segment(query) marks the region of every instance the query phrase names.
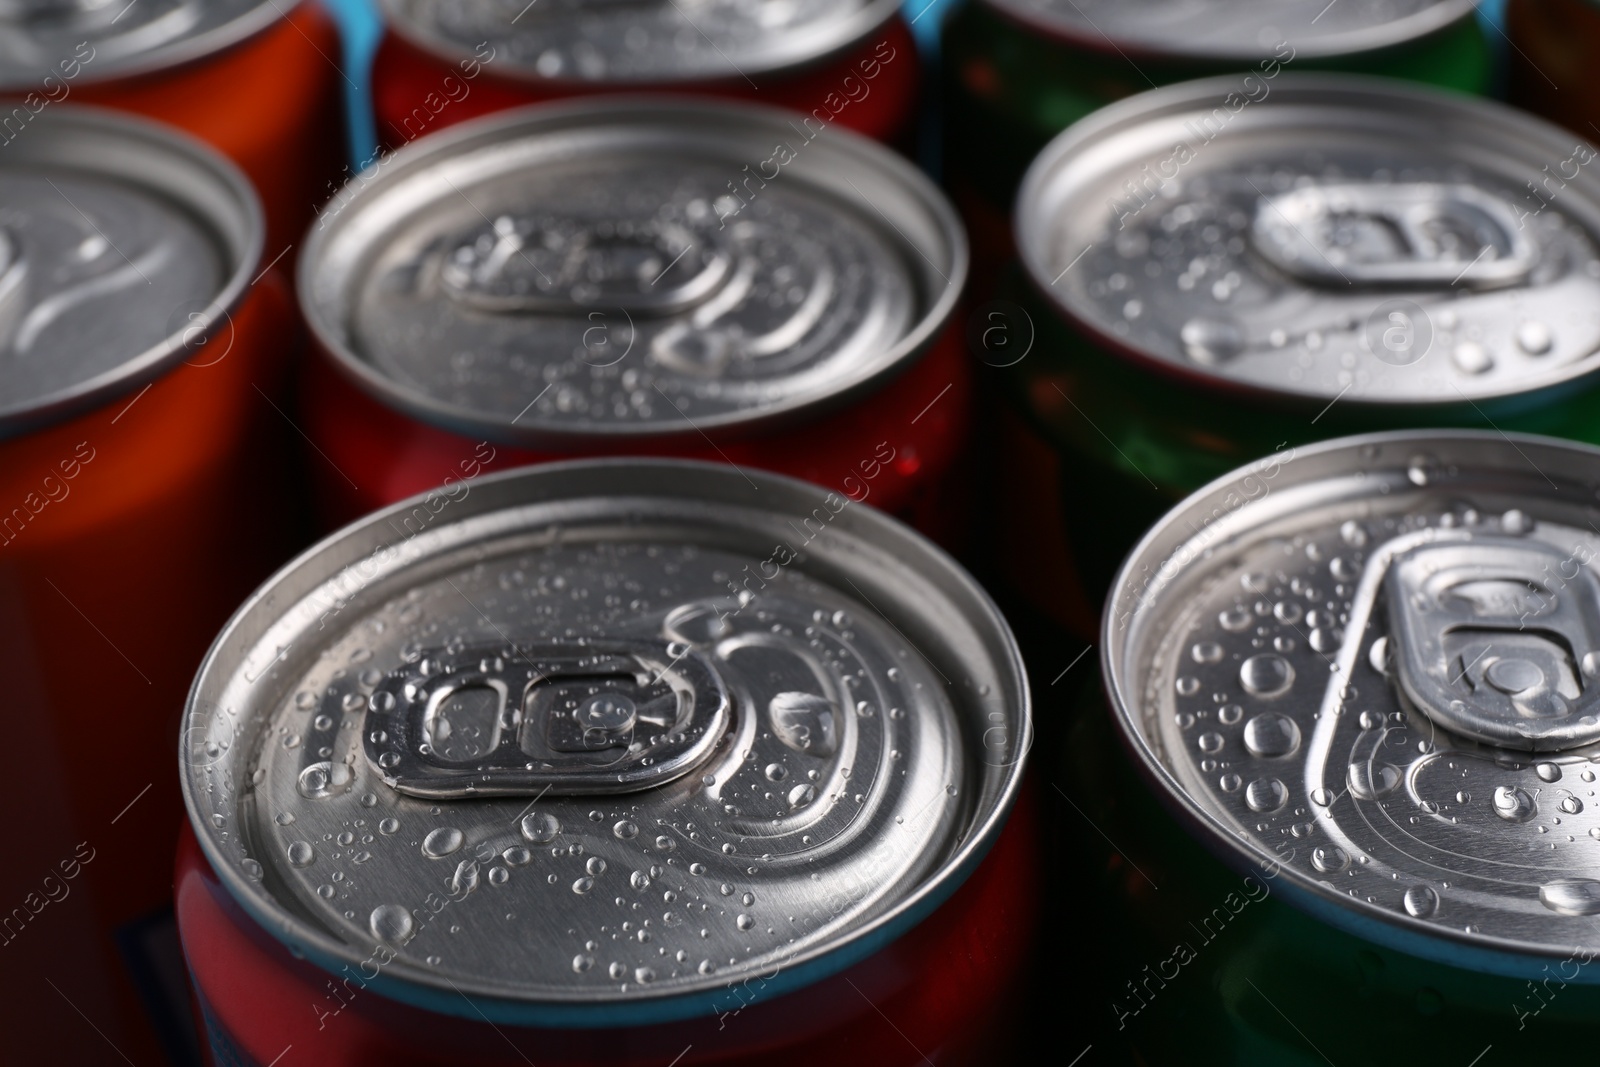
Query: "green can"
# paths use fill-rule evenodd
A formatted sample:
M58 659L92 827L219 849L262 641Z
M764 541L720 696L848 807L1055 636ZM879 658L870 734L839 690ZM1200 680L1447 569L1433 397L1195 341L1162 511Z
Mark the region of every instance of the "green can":
M1115 565L1153 518L1198 487L1251 460L1267 481L1287 448L1341 434L1430 426L1517 430L1600 443L1600 181L1596 150L1570 133L1498 104L1385 79L1285 73L1255 102L1242 97L1238 75L1197 81L1142 94L1099 111L1052 142L1031 167L1017 200L1016 233L1022 267L1008 315L1034 335L1026 357L1000 372L1007 446L1002 472L1009 583L1090 640Z
M1553 439L1458 430L1351 437L1300 449L1284 461L1271 490L1240 503L1258 474L1241 470L1193 495L1156 524L1120 572L1100 642L1105 690L1055 755L1057 853L1073 856L1088 926L1092 989L1079 995L1098 1004L1097 1056L1119 1047L1144 1065L1496 1065L1551 1062L1591 1048L1600 999L1600 803L1600 535L1593 530L1600 450Z
M1214 0L969 0L952 13L942 35L947 179L962 198L1004 213L1030 160L1054 135L1103 105L1158 86L1226 72L1249 72L1269 85L1283 70L1331 70L1401 77L1467 92L1485 92L1491 75L1491 53L1472 0L1280 0L1271 3Z

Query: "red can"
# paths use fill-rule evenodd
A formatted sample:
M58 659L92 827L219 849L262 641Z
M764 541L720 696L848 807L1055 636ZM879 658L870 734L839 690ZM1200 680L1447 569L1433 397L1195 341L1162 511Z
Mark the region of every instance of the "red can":
M275 561L282 546L267 533L283 521L276 415L262 397L282 374L282 350L297 334L288 284L263 266L260 205L243 174L217 154L175 131L124 115L62 104L41 114L0 156L0 303L0 675L6 679L8 744L17 755L0 784L0 803L9 814L6 862L0 866L0 998L13 1025L5 1043L10 1062L104 1064L124 1055L150 1063L161 1053L151 1011L182 1021L183 992L163 983L172 917L160 918L169 897L172 822L181 810L179 791L164 773L175 714L216 625Z
M397 153L330 204L299 265L301 306L326 359L309 374L302 398L303 423L322 458L314 468L330 523L484 471L577 456L634 453L700 458L793 474L900 515L947 543L960 538L963 483L959 464L970 429L971 371L959 333L950 326L966 271L966 244L954 212L933 185L894 152L841 130L809 142L800 115L750 105L607 99L531 107L432 136Z
M842 1067L1006 1062L1040 908L1031 805L1010 816L1031 731L1024 669L1005 622L975 582L926 540L872 508L846 505L826 521L834 494L790 478L684 461L611 460L552 464L468 482L431 525L408 534L404 525L427 504L417 497L341 531L280 573L241 610L215 644L192 690L181 755L191 823L176 875L180 931L215 1063L232 1065L667 1064L838 1062Z
M428 132L493 111L557 99L620 92L684 92L747 100L797 110L817 127L839 125L887 142L906 144L915 126L920 78L917 49L897 0L854 0L774 6L717 0L690 13L673 0L598 5L568 2L529 4L494 0L384 0L387 27L374 62L373 94L379 140L394 148Z
M318 0L146 0L140 3L72 0L63 3L15 5L20 14L1 15L9 40L0 64L0 110L0 137L9 142L23 133L46 109L70 99L137 113L174 125L213 145L237 163L255 184L266 210L268 259L298 242L313 213L344 177L343 73L337 28Z
M1596 88L1592 74L1600 57L1600 11L1591 0L1509 0L1505 13L1506 32L1512 46L1507 53L1507 93L1511 102L1560 124L1592 142L1600 139L1600 89ZM1546 201L1576 176L1576 171L1594 159L1594 152L1586 145L1579 145L1573 159L1551 162L1536 194Z

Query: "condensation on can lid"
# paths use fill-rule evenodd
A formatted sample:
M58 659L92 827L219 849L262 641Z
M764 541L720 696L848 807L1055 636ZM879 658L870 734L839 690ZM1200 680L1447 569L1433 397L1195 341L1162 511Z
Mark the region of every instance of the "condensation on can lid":
M232 620L202 666L187 709L180 764L191 818L213 867L248 912L291 947L332 968L381 957L377 988L401 1000L499 1021L587 1026L704 1014L749 978L764 996L818 977L903 930L951 892L996 834L1016 790L1030 730L1024 669L1005 622L976 584L938 549L887 516L805 483L721 465L659 461L586 461L494 475L406 502L335 535L283 571Z
M1413 42L1471 16L1480 0L1361 0L1341 3L1319 0L983 0L1009 16L1086 49L1118 55L1129 62L1129 75L1137 74L1137 60L1158 59L1244 63L1352 56Z
M494 75L584 85L663 85L715 81L760 86L753 80L809 65L862 41L897 15L899 0L800 0L777 4L764 0L712 0L688 5L669 0L437 0L381 0L389 27L407 40L451 62L482 62Z
M169 69L222 51L265 29L295 4L261 0L0 0L0 92L36 94L41 100L60 100L61 87L92 83Z
M38 115L0 152L0 439L76 414L136 387L182 360L197 360L247 286L262 253L262 215L255 194L238 169L210 149L171 129L118 113L56 104Z
M1436 959L1514 974L1537 969L1538 960L1600 945L1600 804L1600 577L1596 571L1600 449L1551 439L1464 431L1395 433L1337 440L1272 456L1202 489L1167 515L1132 553L1113 587L1104 629L1104 666L1118 724L1165 795L1215 847L1318 900L1315 912L1344 927Z
M708 428L770 423L776 417L833 405L875 387L919 356L949 318L964 280L968 253L958 219L940 193L902 158L864 138L837 129L820 136L797 115L746 105L607 99L530 108L469 123L410 145L354 183L327 211L301 257L300 302L318 338L344 371L386 403L448 428L509 442L561 447L610 437L696 437Z
M1073 322L1110 348L1157 369L1280 395L1379 405L1457 404L1553 387L1600 369L1600 185L1594 148L1552 125L1496 104L1379 79L1282 73L1278 77L1228 76L1177 85L1115 104L1064 132L1033 164L1018 199L1017 237L1032 280Z

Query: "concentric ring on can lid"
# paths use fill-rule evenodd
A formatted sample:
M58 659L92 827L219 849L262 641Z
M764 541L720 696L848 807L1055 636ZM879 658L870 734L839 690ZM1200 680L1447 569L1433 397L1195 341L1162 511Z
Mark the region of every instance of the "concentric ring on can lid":
M1131 554L1111 590L1103 632L1103 667L1116 720L1141 769L1194 835L1238 866L1260 868L1325 922L1425 957L1511 975L1534 974L1544 961L1600 946L1593 917L1600 910L1600 616L1600 449L1546 438L1460 431L1409 431L1336 440L1271 456L1199 490L1162 519Z
M799 987L852 962L906 930L954 890L997 834L1016 792L1031 731L1024 667L1004 620L976 583L930 542L883 514L806 483L724 465L620 460L552 464L481 478L402 503L335 534L278 573L241 608L208 654L191 692L179 754L189 817L211 863L233 897L271 934L330 969L365 961L385 995L445 1012L546 1026L635 1024L709 1013L756 974L764 996Z
M896 154L847 130L815 128L803 115L750 105L610 98L532 107L466 123L409 145L351 183L324 215L301 256L300 301L313 330L340 369L385 403L447 428L511 443L560 448L618 438L697 437L710 428L750 427L817 413L876 387L920 356L952 315L967 269L966 239L952 208L926 178Z
M897 15L899 0L805 0L776 6L759 0L718 0L691 6L668 0L620 3L584 0L432 0L381 0L388 27L405 40L449 62L484 59L483 46L492 50L486 64L495 76L559 83L656 86L719 81L758 85L760 76L780 75L816 63L861 42Z
M1415 42L1471 16L1481 0L1384 0L1380 3L1342 4L1318 0L1268 0L1259 3L1234 0L984 0L1005 14L1048 35L1063 38L1084 49L1119 55L1136 71L1138 59L1156 59L1247 63L1275 58L1280 61L1356 55Z
M1439 406L1536 393L1600 370L1600 181L1594 148L1563 130L1505 106L1380 78L1284 73L1218 77L1163 88L1111 105L1068 129L1038 156L1019 191L1015 234L1031 280L1074 326L1103 347L1151 372L1211 387L1315 404Z
M36 93L40 99L58 100L60 87L94 83L165 70L213 55L258 34L296 5L266 0L0 0L0 93Z
M170 128L117 112L57 104L38 114L0 153L0 439L79 414L142 385L183 360L199 360L206 340L228 327L229 315L246 291L263 252L263 216L255 192L238 168L210 148Z

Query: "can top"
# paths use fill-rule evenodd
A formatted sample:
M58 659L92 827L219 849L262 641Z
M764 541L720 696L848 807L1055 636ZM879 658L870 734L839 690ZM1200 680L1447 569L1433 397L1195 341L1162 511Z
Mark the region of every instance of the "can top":
M1161 788L1213 846L1246 863L1281 866L1291 884L1321 900L1335 922L1371 936L1374 928L1435 958L1449 957L1441 943L1525 956L1567 955L1575 945L1600 949L1600 930L1586 918L1600 913L1600 624L1600 536L1594 531L1600 450L1551 439L1470 432L1407 432L1338 440L1273 456L1206 487L1171 511L1133 552L1115 583L1104 629L1104 663L1118 723Z
M952 209L926 178L893 152L847 131L813 129L791 113L745 105L608 98L534 107L477 120L413 143L346 188L307 243L300 270L301 303L316 335L344 372L384 402L464 433L517 443L565 446L607 437L686 436L834 404L874 387L918 357L951 313L967 270L965 238Z
M1137 58L1246 63L1272 59L1326 58L1359 54L1415 41L1471 15L1480 0L1363 0L1357 3L1329 3L1323 0L1023 0L985 0L1003 13L1081 48L1121 55L1135 72Z
M1034 161L1018 197L1017 236L1032 281L1077 325L1115 352L1164 373L1251 390L1351 403L1423 405L1453 403L1531 392L1590 374L1600 365L1600 189L1595 150L1565 131L1500 105L1375 78L1285 74L1205 79L1147 93L1105 109L1067 130Z
M758 974L767 993L813 979L896 935L950 892L987 846L1010 804L1029 737L1028 696L1020 659L1004 621L976 584L936 547L885 515L806 483L716 464L627 460L551 464L472 480L401 504L334 535L282 570L237 613L204 662L187 708L181 768L191 819L213 866L241 904L274 935L332 969L381 955L386 994L443 1011L530 1024L597 1025L704 1014L719 994Z
M262 252L262 215L254 193L238 169L210 149L171 129L118 113L57 104L40 113L0 154L0 438L15 435L92 408L149 380L182 359L196 359L215 324L221 324L246 287Z
M810 64L860 42L897 15L900 0L695 0L541 0L381 0L388 26L406 40L451 62L490 58L495 75L541 81L597 85L665 86L710 81L749 83L755 93L761 77Z
M40 100L58 101L62 86L103 81L167 69L217 53L265 29L294 4L262 0L0 0L0 93L37 95Z

